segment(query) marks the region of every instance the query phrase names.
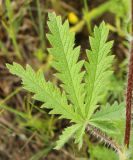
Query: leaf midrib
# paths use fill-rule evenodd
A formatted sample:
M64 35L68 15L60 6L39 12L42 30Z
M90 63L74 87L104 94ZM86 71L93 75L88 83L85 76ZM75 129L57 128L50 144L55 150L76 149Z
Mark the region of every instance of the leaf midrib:
M92 116L90 114L91 106L90 106L93 93L95 84L96 82L95 83L96 79L97 67L100 62L98 64L98 55L96 61L97 61L95 71L94 84L93 82L92 92L90 98L90 102L89 100L86 104L86 106L89 106L89 109L87 114L87 118L90 118ZM101 40L98 47L99 49L101 45ZM98 48L98 51L97 56L99 52L100 52ZM100 40L101 38L101 36L102 32L100 35Z
M59 37L61 42L61 46L63 51L63 53L65 55L64 57L65 57L65 60L67 65L67 68L68 68L68 72L70 76L70 79L72 84L72 87L74 91L74 94L75 96L74 96L76 100L79 109L80 109L80 111L82 111L81 106L79 104L78 98L76 92L75 92L75 87L74 87L73 79L72 79L72 75L71 75L70 69L69 69L69 66L66 58L66 54L65 54L64 47L63 47L62 39L60 34L60 29L56 20L57 29L58 29L58 34L59 34ZM81 113L82 113L82 112Z

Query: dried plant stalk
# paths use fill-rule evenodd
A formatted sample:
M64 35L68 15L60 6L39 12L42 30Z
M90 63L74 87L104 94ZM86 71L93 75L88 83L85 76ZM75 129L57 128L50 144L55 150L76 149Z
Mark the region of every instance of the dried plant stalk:
M131 33L132 31L131 36L132 34L131 47L130 53L129 68L128 79L127 86L126 101L126 121L125 136L124 143L128 148L129 146L130 139L131 123L131 113L132 99L133 83L133 0L131 0L131 18L132 16L131 21L132 29Z

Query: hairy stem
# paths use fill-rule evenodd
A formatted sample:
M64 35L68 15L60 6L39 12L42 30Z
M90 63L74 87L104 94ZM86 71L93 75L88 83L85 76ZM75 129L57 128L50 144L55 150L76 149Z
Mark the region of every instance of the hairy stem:
M88 124L86 128L86 132L90 134L91 132L92 134L93 135L98 138L106 144L112 148L116 151L119 153L117 154L121 154L122 152L122 148L119 146L120 145L116 143L113 139L109 137L104 133L95 127L89 124Z
M128 148L129 146L130 139L131 123L131 113L132 99L133 83L133 0L131 0L131 14L132 20L131 18L132 28L132 34L131 32L132 38L131 43L130 58L129 62L128 77L127 87L126 100L126 120L125 135L124 143Z

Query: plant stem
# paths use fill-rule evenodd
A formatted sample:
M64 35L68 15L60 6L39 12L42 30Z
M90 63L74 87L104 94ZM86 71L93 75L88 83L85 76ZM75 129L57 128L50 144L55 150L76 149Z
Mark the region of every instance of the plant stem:
M133 83L133 0L131 0L131 21L132 29L131 34L132 38L131 43L130 58L129 63L129 67L128 72L129 70L128 77L127 87L126 100L126 122L125 133L125 137L124 142L125 146L129 147L130 138L131 124L131 113L132 103L132 99Z
M104 142L106 144L112 148L116 151L119 153L117 154L122 154L122 149L119 145L119 144L116 143L113 139L109 137L104 133L95 127L91 126L93 125L88 124L86 128L86 132L90 134L91 132L93 136L94 134L95 137L100 138L100 140Z

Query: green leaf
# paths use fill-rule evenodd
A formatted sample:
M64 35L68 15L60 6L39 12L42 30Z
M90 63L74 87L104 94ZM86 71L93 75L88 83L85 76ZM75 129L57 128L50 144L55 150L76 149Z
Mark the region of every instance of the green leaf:
M85 133L85 131L86 125L84 125L82 124L76 132L74 137L75 139L75 143L79 144L78 145L78 147L80 150L83 144L83 137Z
M129 0L111 0L112 2L112 4L109 9L110 11L111 12L115 14L117 18L123 18L121 19L125 22L127 22L128 18L129 14L130 16L131 5L131 1Z
M82 83L84 72L81 72L81 69L84 63L84 61L81 61L77 62L79 57L80 51L80 47L78 47L74 48L75 43L74 45L75 36L73 32L70 32L69 28L69 24L68 21L65 21L62 25L61 17L59 16L57 16L53 13L49 13L49 20L48 25L51 32L52 33L47 35L47 36L53 48L50 48L49 50L50 54L52 54L54 58L54 68L59 72L55 75L63 82L62 86L67 93L67 96L74 106L74 110L80 113L81 114L85 114L83 113L84 109L84 99L85 95L84 88L84 83Z
M93 115L94 111L97 109L97 105L100 101L104 94L105 87L107 88L108 81L109 77L112 73L109 69L111 66L113 60L113 56L109 55L112 46L112 42L106 42L108 35L108 30L104 22L99 27L95 27L94 32L94 36L90 38L90 42L91 50L86 52L89 60L85 65L87 72L84 80L84 76L85 72L81 72L84 62L79 60L80 48L75 46L74 40L75 38L74 33L69 31L69 25L68 21L62 22L60 16L56 16L54 13L50 13L48 25L51 33L47 35L48 38L52 46L49 50L53 57L54 61L53 67L57 70L56 76L61 80L62 84L63 92L56 86L50 82L45 80L44 76L42 71L35 72L28 64L25 69L20 65L14 62L13 65L7 65L10 72L18 76L22 79L22 83L25 89L33 93L34 94L33 98L42 102L44 107L50 109L50 114L56 114L60 115L60 118L65 118L70 120L70 122L73 122L73 125L65 129L57 142L56 150L57 149L61 148L71 137L75 137L75 142L79 144L79 148L81 148L83 141L83 137L85 133L85 129L87 124L92 126L92 130L96 129L98 131L102 131L108 134L113 134L118 133L118 125L116 128L115 121L122 119L122 112L124 113L123 105L114 104L111 108L102 108L101 111L97 112Z
M105 107L101 107L103 108L99 111L98 111L93 115L92 116L90 120L90 121L94 122L95 121L112 121L112 122L116 121L120 121L125 119L125 105L124 103L118 104L119 103L114 103L111 107L109 104Z
M109 149L102 146L97 146L91 145L91 159L95 160L93 159L102 160L118 160L118 156L117 155L114 151L110 149L109 151Z
M28 64L26 67L26 69L25 69L20 65L16 63L12 63L14 64L12 65L7 64L7 68L9 69L11 73L16 75L20 77L22 80L22 84L23 84L25 89L29 91L34 93L34 97L35 99L45 103L45 107L53 110L50 111L51 114L60 114L62 119L63 118L69 119L74 122L78 122L81 120L80 116L75 113L71 105L68 105L65 93L63 93L61 94L60 90L50 82L47 82L45 81L43 73L40 71L36 73L34 71Z
M93 121L95 122L90 122L90 124L98 129L100 129L100 130L104 132L102 133L105 133L109 135L115 134L113 135L115 135L120 133L119 129L114 125L116 124L108 121L103 121L97 122L99 121Z
M73 125L69 127L65 128L62 134L63 135L60 135L58 142L57 140L57 144L55 148L56 149L60 149L73 135L74 137L74 135L76 132L80 127L80 125L78 124L74 124L76 125Z
M95 27L94 30L94 36L89 38L91 39L90 40L91 50L87 51L87 55L89 60L89 64L87 61L85 65L87 72L85 80L86 81L86 85L85 87L87 92L86 95L86 112L85 110L88 119L90 119L90 118L97 107L96 104L100 101L104 91L104 88L107 87L109 75L110 76L112 73L109 69L112 63L113 59L114 56L110 55L109 54L113 43L111 42L113 41L107 42L106 42L108 35L108 33L109 31L104 22L99 26L101 27Z

